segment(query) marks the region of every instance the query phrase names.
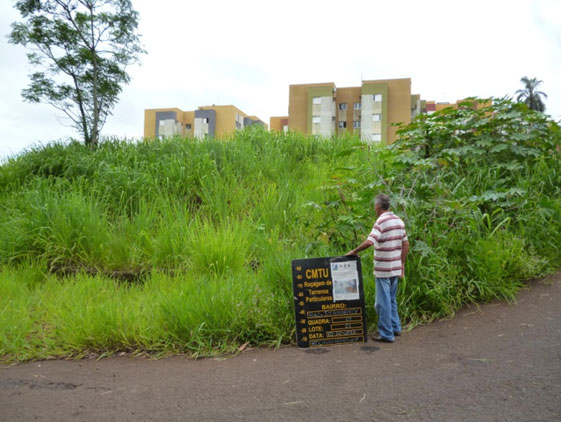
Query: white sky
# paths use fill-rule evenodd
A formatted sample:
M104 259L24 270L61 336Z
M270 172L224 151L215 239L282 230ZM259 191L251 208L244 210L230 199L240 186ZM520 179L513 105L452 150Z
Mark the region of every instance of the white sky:
M148 54L141 57L141 65L128 68L132 79L120 96L120 101L104 127L102 135L131 138L143 136L143 112L145 108L177 107L186 111L212 104L232 104L251 115L256 115L268 123L270 116L288 114L288 85L300 83L333 82L339 87L358 86L364 80L408 77L412 79L412 93L420 93L424 99L451 102L469 96L490 97L512 96L521 87L520 78L526 76L543 80L541 88L547 95L545 111L557 120L561 119L561 0L474 0L470 1L436 0L422 2L417 0L388 1L374 0L285 0L273 3L261 0L207 0L198 2L176 1L133 0L134 7L141 14L139 31ZM10 23L22 19L13 7L15 0L1 0L0 12L0 161L31 146L80 135L49 105L24 103L21 90L27 87L32 68L27 63L25 47L8 44L6 35L10 33Z

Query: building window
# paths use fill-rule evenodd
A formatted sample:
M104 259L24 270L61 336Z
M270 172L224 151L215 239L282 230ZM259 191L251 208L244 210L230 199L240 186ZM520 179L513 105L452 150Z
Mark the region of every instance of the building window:
M186 124L185 127L188 131L189 130L192 128L192 125L190 124Z
M346 121L339 121L338 124L339 128L343 129L346 128Z
M373 94L373 101L376 102L381 102L382 100L382 95L380 94Z
M381 119L381 115L379 114L373 114L372 117L372 121L380 121Z
M339 110L346 110L347 108L347 104L345 103L340 103L339 106Z
M381 140L381 134L372 134L371 139L372 137L372 141L376 142L380 142Z
M316 124L317 123L321 123L321 116L313 116L312 119L312 123Z
M359 120L355 120L354 122L353 120L353 128L360 128L361 126L360 127L360 122Z
M314 97L313 100L313 104L321 104L322 102L322 98L320 97Z
M355 102L354 105L354 110L360 110L361 108L361 103L359 102Z

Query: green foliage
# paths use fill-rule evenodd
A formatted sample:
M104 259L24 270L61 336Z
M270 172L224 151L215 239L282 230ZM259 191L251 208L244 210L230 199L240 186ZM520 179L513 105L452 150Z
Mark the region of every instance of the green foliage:
M22 92L24 99L32 103L44 102L51 105L66 115L84 138L86 144L97 145L101 129L116 104L123 85L128 83L130 79L126 71L126 66L136 61L142 51L136 31L138 24L138 13L134 11L130 0L19 0L14 6L26 21L13 23L9 39L11 43L32 47L28 57L30 64L44 69L30 75L31 85Z
M391 147L369 147L353 137L321 139L294 134L272 134L256 128L239 131L227 141L183 139L156 140L144 143L108 142L93 150L77 143L63 146L56 143L12 159L0 167L0 357L11 360L146 351L157 354L184 353L199 357L235 351L243 344L276 345L293 341L294 332L290 262L296 258L342 255L364 239L374 222L373 197L381 191L391 194L394 211L405 220L412 248L398 296L401 317L408 326L452 315L465 303L513 298L524 280L544 274L561 266L561 167L559 126L521 105L498 99L481 109L468 105L420 117L399 131L401 139ZM363 261L369 325L375 325L371 251Z
M476 105L492 102L487 100L477 102L473 99L461 103L458 108L448 108L432 115L421 115L407 127L399 131L400 141L394 145L394 149L407 154L399 157L398 161L411 164L422 165L435 170L445 166L454 166L454 170L470 170L472 166L489 167L507 172L518 170L521 164L546 153L552 152L559 142L559 127L542 114L529 112L522 104L515 104L505 99L497 99L487 106L480 107Z
M251 252L250 235L253 229L245 222L232 221L228 218L217 227L212 222L195 222L189 243L189 254L191 258L191 266L194 271L198 272L207 273L217 276L223 276L229 273L239 273L247 262L251 261Z

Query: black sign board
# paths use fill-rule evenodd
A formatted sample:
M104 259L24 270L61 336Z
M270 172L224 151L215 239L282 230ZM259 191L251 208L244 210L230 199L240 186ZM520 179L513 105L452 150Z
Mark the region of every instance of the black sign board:
M366 316L364 301L364 293L360 258L355 256L344 256L294 260L292 264L292 271L297 337L298 346L304 348L318 346L362 342L367 342Z

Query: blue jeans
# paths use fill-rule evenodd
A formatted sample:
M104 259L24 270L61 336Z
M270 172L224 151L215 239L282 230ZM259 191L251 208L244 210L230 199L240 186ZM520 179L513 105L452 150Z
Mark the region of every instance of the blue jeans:
M399 316L397 310L397 304L396 299L398 284L398 277L382 278L376 278L376 292L375 309L378 316L378 331L380 336L385 339L394 340L394 332L401 332L401 326Z

